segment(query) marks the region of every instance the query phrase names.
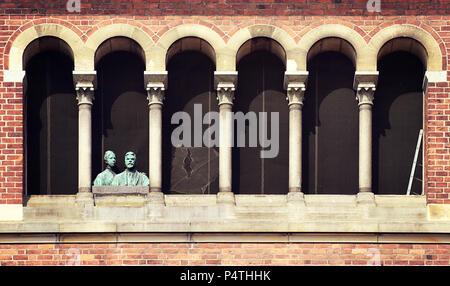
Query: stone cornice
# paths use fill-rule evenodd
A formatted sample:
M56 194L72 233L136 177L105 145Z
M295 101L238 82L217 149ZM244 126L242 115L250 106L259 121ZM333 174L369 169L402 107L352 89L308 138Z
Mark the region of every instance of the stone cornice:
M309 75L309 71L286 71L284 75L284 87L287 91L290 85L291 86L304 86L306 89L307 80Z
M237 86L237 82L238 72L236 71L215 71L214 74L214 86L216 90L220 87L231 86L234 88Z

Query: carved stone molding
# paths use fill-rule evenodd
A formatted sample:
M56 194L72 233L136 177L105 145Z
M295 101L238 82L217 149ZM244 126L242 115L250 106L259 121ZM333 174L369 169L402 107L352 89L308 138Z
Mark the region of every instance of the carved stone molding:
M308 76L308 71L294 71L296 72L290 71L291 72L286 71L284 77L284 87L287 91L287 95L286 100L288 100L289 107L295 104L303 105L304 97L304 93L306 89L307 80Z
M73 79L75 87L77 102L78 100L78 105L85 104L93 105L94 96L94 91L96 87L97 82L96 71L73 71Z
M357 88L356 97L359 106L364 105L373 105L374 98L374 94L376 89L375 84L359 84Z
M379 71L356 71L355 73L353 87L356 91L356 99L360 107L363 105L373 105L374 98L374 94L376 89L376 84L377 86Z
M164 93L166 89L167 85L167 75L168 75L167 71L144 71L144 81L145 87L147 91L147 98L149 102L149 106L155 104L162 105L164 100Z
M146 88L147 92L147 98L149 106L153 104L158 104L162 105L165 97L164 98L165 87L163 83L149 83Z
M304 98L304 94L306 89L306 85L303 83L296 83L294 84L288 84L287 91L287 95L286 99L289 103L288 104L289 106L295 104L303 105Z
M219 106L223 104L233 104L234 97L235 87L233 83L219 83L216 89L217 91L217 98Z
M214 74L214 82L215 88L217 92L217 98L219 106L223 104L233 104L235 88L236 89L238 72L236 71L215 71Z
M88 85L82 84L77 84L75 87L76 93L76 97L79 105L83 104L87 104L91 105L93 104L94 96L94 88L92 84Z

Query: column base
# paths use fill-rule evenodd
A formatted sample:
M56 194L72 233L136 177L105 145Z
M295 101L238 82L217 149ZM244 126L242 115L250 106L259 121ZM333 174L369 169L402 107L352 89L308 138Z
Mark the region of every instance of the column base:
M305 202L304 195L300 190L300 188L290 188L290 192L287 195L287 203L290 204L305 205Z
M79 191L76 196L76 204L83 207L90 206L94 206L94 202L93 193L91 192L81 191L81 189L89 189L90 191L90 188L79 188Z
M375 200L375 196L372 192L368 191L361 191L357 194L356 199L356 201L358 205L371 205L375 206L376 205Z
M235 204L235 200L234 193L230 191L221 191L217 193L217 204Z
M147 197L150 204L165 205L165 200L164 195L160 190L159 188L159 191L156 191L156 189L151 189L151 190Z

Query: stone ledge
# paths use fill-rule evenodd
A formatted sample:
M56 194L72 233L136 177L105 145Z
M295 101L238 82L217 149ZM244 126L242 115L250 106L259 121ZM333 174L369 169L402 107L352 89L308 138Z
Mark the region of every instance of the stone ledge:
M290 222L278 220L269 221L247 220L228 220L230 221L200 222L193 222L189 221L181 222L106 222L102 221L94 222L6 222L0 223L0 234L11 233L21 234L32 233L144 233L181 233L185 232L212 233L278 233L282 232L297 233L327 233L331 232L348 233L392 233L417 234L421 233L450 234L450 222L410 222L398 221L386 223L365 221L332 221L328 222L312 221L306 221Z
M110 195L111 196L118 196L139 195L148 195L149 193L149 187L147 186L125 186L127 187L121 186L93 186L92 189L92 193L96 196Z
M281 233L174 233L99 233L95 234L69 233L61 234L57 233L39 234L34 233L30 234L0 234L0 244L25 243L51 244L56 243L162 243L362 243L383 244L388 243L401 244L405 243L436 244L450 244L450 234L414 234L392 233L388 234L366 233L300 233L279 232Z

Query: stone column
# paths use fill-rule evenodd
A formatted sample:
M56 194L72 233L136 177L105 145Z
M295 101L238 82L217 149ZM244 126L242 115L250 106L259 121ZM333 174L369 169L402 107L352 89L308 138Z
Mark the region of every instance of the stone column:
M164 203L164 198L161 188L162 190L162 110L165 90L167 85L167 74L166 70L161 72L144 72L145 84L147 92L147 96L149 107L149 169L150 195L151 201L156 201L160 203Z
M369 198L373 196L372 189L372 109L378 76L378 72L355 72L354 88L356 89L356 100L358 101L359 113L359 190L360 198L365 193L369 194Z
M215 72L215 85L217 93L217 97L219 106L219 124L220 128L219 133L219 185L218 202L225 202L234 203L234 196L232 192L232 157L233 135L233 125L232 108L237 77L237 72L233 71L229 72Z
M298 72L286 72L284 82L287 93L287 97L289 109L289 186L288 201L304 201L304 196L301 189L302 183L302 110L304 97L304 93L306 89L306 83L308 75L308 71L300 71Z
M90 203L92 196L91 190L92 178L92 130L91 113L94 97L94 91L96 83L96 71L74 71L73 75L79 112L78 129L78 190L77 199L79 202Z

